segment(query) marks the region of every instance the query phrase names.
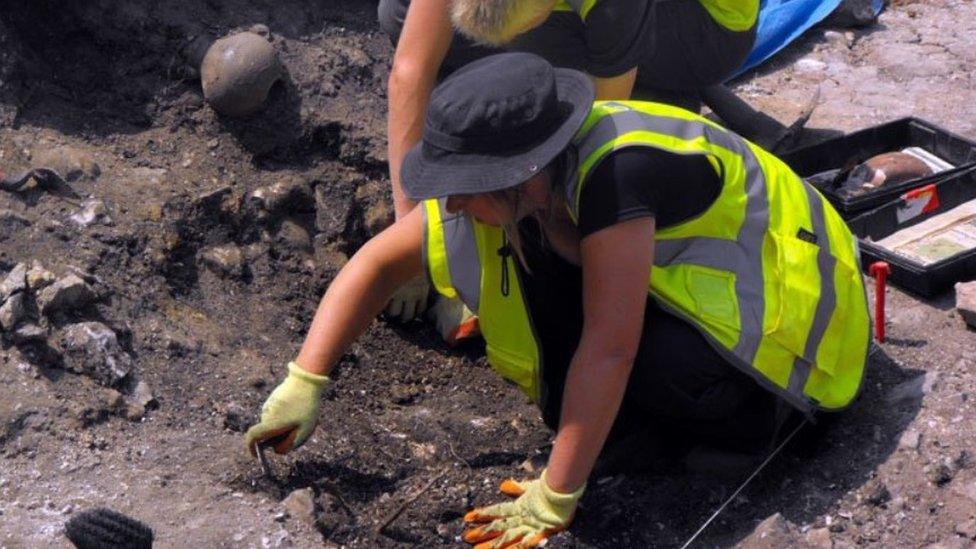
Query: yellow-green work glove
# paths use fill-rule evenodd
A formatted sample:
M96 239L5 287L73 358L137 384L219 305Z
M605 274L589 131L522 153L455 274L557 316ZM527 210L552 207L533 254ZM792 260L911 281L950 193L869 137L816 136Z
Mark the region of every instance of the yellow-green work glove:
M257 446L267 441L271 443L276 453L283 454L302 445L314 430L317 421L320 398L329 377L310 373L294 362L289 362L288 367L288 376L271 394L263 404L260 422L249 429L245 436L245 442L252 455L256 456Z
M539 480L521 482L509 479L501 484L500 489L504 494L518 498L513 501L473 510L465 515L464 522L482 524L466 531L463 536L465 542L476 545L474 549L526 548L538 546L551 536L567 528L572 520L579 499L585 488L585 484L573 493L565 494L556 492L549 487L544 470Z

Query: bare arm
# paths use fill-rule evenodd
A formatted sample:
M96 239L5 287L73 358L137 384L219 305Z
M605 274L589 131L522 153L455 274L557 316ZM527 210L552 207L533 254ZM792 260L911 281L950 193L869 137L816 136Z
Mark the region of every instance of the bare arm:
M636 79L638 68L636 67L629 71L620 75L606 78L591 76L595 88L597 100L626 100L630 98Z
M438 71L449 48L453 33L449 15L449 0L412 0L397 46L388 83L388 156L395 212L397 219L404 217L416 204L404 195L400 179L400 170L405 154L421 139L423 124L430 95L435 84Z
M327 375L341 356L383 308L395 290L401 285L423 272L421 251L424 219L422 209L417 208L365 244L342 269L322 298L297 360L301 368L316 374Z
M580 244L583 270L584 324L581 339L568 371L563 398L560 423L549 462L547 477L552 489L562 493L571 493L585 483L619 410L638 348L643 325L647 288L653 257L654 219L639 218L608 227L584 238Z

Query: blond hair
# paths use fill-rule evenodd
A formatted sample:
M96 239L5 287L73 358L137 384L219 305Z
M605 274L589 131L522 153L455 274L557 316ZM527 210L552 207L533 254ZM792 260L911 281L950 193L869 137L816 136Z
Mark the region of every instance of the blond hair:
M555 0L453 0L451 8L451 18L455 28L468 37L477 42L490 45L500 45L512 39L515 35L508 32L513 24L552 8Z

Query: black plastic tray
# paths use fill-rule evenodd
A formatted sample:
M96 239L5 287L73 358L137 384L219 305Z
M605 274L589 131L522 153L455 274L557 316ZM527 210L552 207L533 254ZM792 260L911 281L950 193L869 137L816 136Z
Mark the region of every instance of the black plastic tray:
M955 165L956 169L890 186L883 186L877 190L851 197L842 196L826 185L814 184L835 207L842 216L847 219L896 199L906 191L934 183L939 183L958 177L959 172L976 162L976 142L950 132L936 125L914 117L909 117L861 130L784 154L782 158L797 174L806 179L826 171L853 166L881 153L895 151L914 146L921 147ZM965 177L974 177L970 171Z
M871 263L885 260L891 267L890 281L900 287L926 297L931 297L945 290L956 282L976 278L976 249L968 251L929 265L922 265L873 243L899 230L910 227L971 200L976 199L976 166L958 176L945 181L909 191L896 200L849 220L848 224L860 240L862 266L867 271Z

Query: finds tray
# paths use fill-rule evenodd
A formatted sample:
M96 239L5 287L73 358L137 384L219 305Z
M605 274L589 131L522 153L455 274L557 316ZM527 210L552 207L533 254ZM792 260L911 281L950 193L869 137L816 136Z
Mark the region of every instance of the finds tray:
M956 282L976 278L976 181L972 178L976 173L976 166L971 166L954 178L909 191L896 200L852 219L848 223L855 235L859 238L863 265L866 269L874 261L887 261L891 268L890 280L898 286L926 297L932 296L946 289Z
M861 213L896 199L908 190L961 177L976 177L969 168L976 163L976 143L923 120L915 118L904 118L855 132L786 153L782 158L793 170L821 191L846 220ZM868 169L867 161L883 154L902 152L912 155L928 166L931 173L912 177L910 171L882 184L872 187L873 169ZM861 181L866 183L862 186L856 184Z

